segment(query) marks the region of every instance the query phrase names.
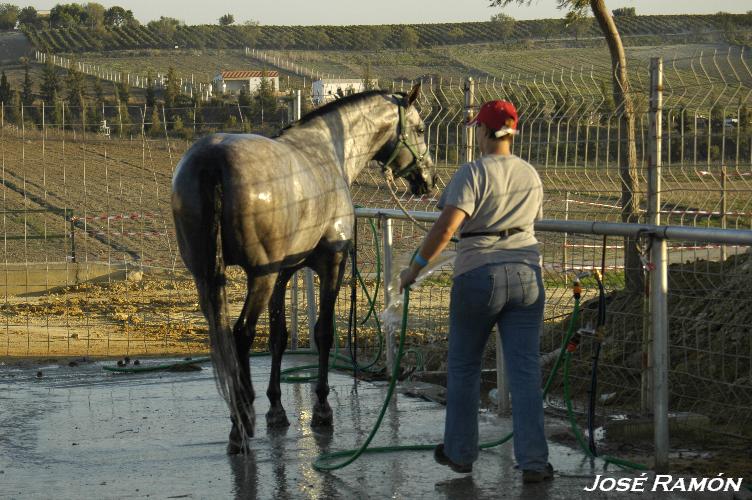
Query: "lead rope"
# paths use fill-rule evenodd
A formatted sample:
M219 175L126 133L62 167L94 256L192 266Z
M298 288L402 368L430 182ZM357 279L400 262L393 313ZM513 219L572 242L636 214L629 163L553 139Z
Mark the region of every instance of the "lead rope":
M392 182L394 182L393 171L387 167L383 172L386 184L393 199L397 204L400 209L403 213L414 225L420 229L425 233L429 232L428 228L427 228L411 215L405 207L397 196L392 186Z

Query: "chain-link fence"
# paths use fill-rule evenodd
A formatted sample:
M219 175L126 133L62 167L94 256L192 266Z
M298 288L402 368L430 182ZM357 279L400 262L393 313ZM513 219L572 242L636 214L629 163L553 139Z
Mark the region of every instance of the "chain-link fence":
M58 117L49 109L42 123L38 107L22 111L35 119L9 122L4 110L1 137L3 200L2 328L0 332L0 353L15 356L158 354L207 350L206 328L192 283L177 253L169 201L172 169L191 142L186 127L199 135L211 129L243 131L244 110L226 106L222 113L239 113L232 125L228 116L201 120L173 119L178 113L161 110L162 129L152 134L153 110L131 109L128 134L84 126L81 120L63 121L81 115L63 106ZM419 105L442 189L473 148L464 125L468 114L484 99L507 98L518 104L521 130L514 143L514 152L534 165L543 180L545 195L544 218L562 220L621 221L623 188L623 108L613 105L610 72L600 68L556 69L536 75L515 74L503 79L473 81L424 81ZM663 80L660 221L665 224L712 228L750 228L752 224L752 76L747 52L733 51L664 60ZM668 249L671 409L700 412L723 424L748 427L752 381L748 282L750 271L748 247L672 239ZM547 295L545 353L557 348L573 305L568 286L575 272L604 268L609 315L600 366L600 397L617 412L650 410L645 394L650 324L646 293L625 292L624 238L565 232L541 232ZM427 369L442 370L447 329L450 270L433 276L413 297L409 343L423 348L420 364ZM631 64L631 94L636 112L638 167L633 189L640 222L649 221L648 165L650 161L650 72L646 64ZM359 220L357 264L366 289L376 298L375 311L383 309L383 280L376 262L384 221ZM351 186L355 205L396 208L378 167L367 167ZM376 353L378 327L362 290L358 290L358 341L362 360ZM298 348L309 346L307 292L303 272L296 283L298 302L290 302L288 325L296 324ZM424 232L408 221L393 220L394 266L418 245ZM585 333L571 373L577 392L589 382L590 355L596 341ZM409 210L435 210L436 196L412 197L405 181L396 180L396 198ZM246 284L239 273L231 275L229 294L233 315L241 309ZM345 339L350 295L344 286L337 307L338 333ZM582 329L589 332L596 287L586 280ZM109 126L124 127L115 107L105 110ZM256 346L265 348L266 324L263 318ZM495 345L490 345L485 367L495 368ZM409 91L409 84L396 82L393 90ZM268 127L282 126L283 118Z

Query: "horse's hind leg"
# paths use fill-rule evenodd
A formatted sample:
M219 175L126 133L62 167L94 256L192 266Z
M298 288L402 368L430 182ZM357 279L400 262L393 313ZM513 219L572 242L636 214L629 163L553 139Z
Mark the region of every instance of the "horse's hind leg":
M269 306L270 330L270 349L272 356L272 365L267 395L270 402L270 408L266 415L267 426L274 428L286 427L290 425L281 402L280 376L282 357L286 347L288 336L285 314L285 296L287 283L293 274L292 270L283 270L279 275L274 288Z
M319 364L318 379L316 389L317 401L314 406L311 427L327 427L333 424L333 414L327 399L329 393L328 376L328 370L329 352L333 344L334 324L334 306L343 278L346 262L347 250L339 252L332 252L318 270L321 282L320 289L320 311L318 320L315 327L315 339L319 354Z
M251 379L250 368L249 352L255 337L257 323L260 315L269 300L277 275L275 273L258 277L249 276L247 294L241 314L234 326L233 332L237 362L241 369L241 382L235 386L238 392L235 396L235 401L243 401L252 406L255 396ZM231 408L233 428L230 433L227 450L229 454L235 454L247 450L247 441L253 434L255 423L252 418L253 412L251 407L241 412Z

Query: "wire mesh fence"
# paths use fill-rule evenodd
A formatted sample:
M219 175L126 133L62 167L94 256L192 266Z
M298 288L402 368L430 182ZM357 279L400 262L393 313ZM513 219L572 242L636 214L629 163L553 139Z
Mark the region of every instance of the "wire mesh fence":
M86 114L63 106L59 114L38 107L3 113L1 136L3 199L2 329L0 333L0 353L9 356L98 355L195 353L207 351L206 329L192 282L178 256L170 207L170 182L174 167L194 137L212 130L259 130L259 123L245 108L229 106L218 110L156 110L163 129L152 134L154 110L134 107L124 115L121 106L102 111L111 132L74 117ZM474 82L425 80L418 108L426 123L426 136L436 163L439 192L474 147L466 142L465 118L481 101L504 97L518 104L521 128L513 152L534 165L544 182L544 218L601 221L622 221L623 111L612 102L609 73L601 68L556 69L550 72ZM664 60L661 220L664 224L745 229L752 227L752 75L747 52L735 50ZM669 293L671 409L701 412L726 423L749 427L752 384L748 283L751 264L747 247L674 241L670 245ZM574 273L604 267L609 316L601 363L601 397L615 411L645 411L646 338L649 327L645 294L624 291L624 238L545 232L541 235L547 296L546 327L541 349L547 353L557 348L573 305L568 286ZM451 269L437 274L413 295L409 343L424 350L420 365L427 369L443 369ZM647 65L630 66L637 127L638 174L633 186L640 221L647 221L650 81ZM380 221L358 221L358 270L377 312L383 309L383 280L377 265L382 242ZM377 166L366 168L351 186L355 205L396 208L396 204ZM377 317L358 289L358 356L363 360L377 353ZM288 324L297 323L297 348L310 347L305 273L297 273L298 302L288 299ZM393 225L395 265L418 245L424 232L408 221L394 220ZM577 391L587 386L591 353L596 341L585 333L572 370ZM405 180L395 180L396 198L408 210L435 210L437 196L413 197ZM342 344L346 344L350 272L337 302L337 325ZM245 295L245 282L240 271L230 275L229 296L232 314L238 314ZM586 282L582 329L592 322L593 282ZM261 320L256 347L265 348L266 318ZM495 367L495 346L491 343L485 363L488 369ZM285 124L284 113L266 126L270 131ZM393 91L409 91L408 82L394 82Z

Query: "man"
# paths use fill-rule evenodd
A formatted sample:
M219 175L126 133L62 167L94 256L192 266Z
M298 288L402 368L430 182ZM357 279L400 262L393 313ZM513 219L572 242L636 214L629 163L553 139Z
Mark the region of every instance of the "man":
M401 272L401 289L412 284L423 267L443 250L456 231L461 228L450 301L447 401L444 443L437 446L434 455L436 461L462 473L472 472L472 464L478 457L478 413L482 356L488 337L495 323L500 331L512 398L515 458L526 482L539 482L553 478L553 468L548 462L548 449L544 433L539 346L545 300L540 264L540 255L533 228L534 220L541 217L543 192L540 178L532 166L511 153L512 138L516 132L518 117L515 107L508 101L497 100L485 103L469 126L476 125L481 158L458 169L439 200L440 216L429 232L410 266Z

